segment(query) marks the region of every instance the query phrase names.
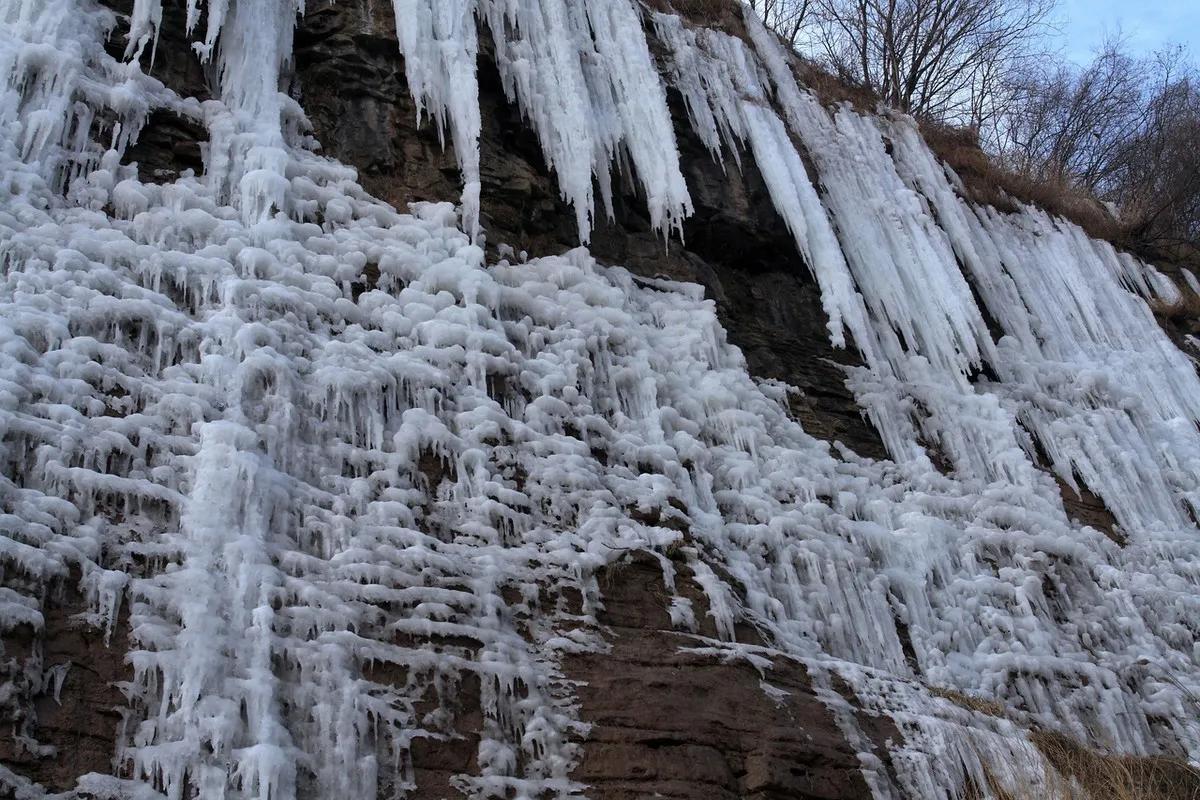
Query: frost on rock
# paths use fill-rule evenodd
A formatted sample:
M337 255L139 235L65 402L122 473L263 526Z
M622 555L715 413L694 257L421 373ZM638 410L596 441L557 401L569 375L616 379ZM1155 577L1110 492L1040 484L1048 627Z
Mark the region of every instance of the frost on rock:
M599 647L597 570L633 549L679 553L707 595L720 640L699 640L698 649L736 659L796 658L805 662L878 797L958 798L970 787L1037 788L1055 777L1015 723L1044 725L1106 750L1200 756L1199 576L1200 386L1193 366L1163 335L1144 300L1179 296L1154 270L1034 210L1006 216L966 204L909 121L826 109L794 81L785 52L750 18L751 44L659 14L646 19L663 46L663 78L630 0L396 1L400 45L419 104L449 128L467 187L461 217L451 204L417 204L405 215L365 194L351 169L313 154L302 109L279 91L298 5L291 1L190 3L198 54L218 66L219 100L182 99L102 47L115 18L87 0L0 0L0 632L41 628L51 591L72 583L90 599L92 621L111 630L128 618L132 679L116 777L83 776L78 792L102 797L334 798L404 796L414 783L413 741L456 738L465 680L478 679L481 728L475 767L453 780L466 797L585 797L588 789L569 779L585 733L560 656ZM641 281L578 250L516 264L487 261L478 239L478 91L473 82L479 20L490 29L505 86L534 127L585 239L614 163L631 162L658 226L672 229L690 209L663 87L678 89L698 134L716 158L753 159L822 292L832 339L864 354L850 381L895 459L875 462L810 438L787 413L786 386L753 381L699 286ZM211 135L203 175L143 184L123 156L152 108L203 120ZM4 711L34 747L30 697L63 678L34 655L4 660ZM1094 490L1118 519L1126 545L1070 520L1041 456L1064 483ZM902 734L885 769L833 681L851 686L858 706L893 718ZM136 2L129 54L153 47L161 11L154 0ZM928 691L931 685L997 701L1012 719L972 713ZM756 650L732 641L736 621L751 622L772 646ZM24 798L41 789L0 766L0 785ZM693 607L681 596L669 603L676 626L695 629ZM950 475L934 468L930 447L948 457Z

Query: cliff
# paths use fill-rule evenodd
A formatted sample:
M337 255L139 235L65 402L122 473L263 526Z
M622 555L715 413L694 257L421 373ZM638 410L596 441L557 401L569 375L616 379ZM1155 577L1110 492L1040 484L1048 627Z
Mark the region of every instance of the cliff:
M0 205L3 497L0 561L1 791L15 797L359 797L824 798L1195 797L1199 748L1200 381L1189 355L1197 281L1176 267L1168 275L1034 207L984 207L928 149L912 120L821 100L773 37L734 7L646 6L630 2L343 0L335 4L134 2L0 0L4 182Z

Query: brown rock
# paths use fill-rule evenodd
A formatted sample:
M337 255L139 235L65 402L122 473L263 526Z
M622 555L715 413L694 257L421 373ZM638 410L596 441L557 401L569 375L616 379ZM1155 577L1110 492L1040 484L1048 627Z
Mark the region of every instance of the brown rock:
M779 657L764 675L744 660L727 663L710 655L682 652L702 644L693 637L671 630L661 569L656 559L642 552L602 573L605 609L599 619L609 630L610 653L569 656L563 668L568 678L584 682L578 689L582 718L592 724L575 778L588 785L593 800L627 800L650 797L690 799L826 800L870 797L856 757L826 707L814 694L805 669L798 663ZM692 600L699 622L705 619L707 604L684 566L676 581L682 595ZM760 643L751 631L741 631L739 638L749 644ZM761 685L765 682L778 691L773 699Z
M0 637L0 663L10 659L43 672L66 665L67 669L57 696L52 683L40 689L34 686L22 704L22 719L4 720L8 729L0 739L0 762L19 774L56 792L73 788L78 777L89 772L112 773L124 699L116 684L131 679L131 670L123 660L128 648L127 627L121 620L107 643L102 632L76 616L88 610L85 599L77 592L70 592L63 599L49 602L43 611L46 626L39 636L25 625ZM51 750L42 755L30 752L11 734L19 732ZM0 678L7 680L11 677L0 670Z

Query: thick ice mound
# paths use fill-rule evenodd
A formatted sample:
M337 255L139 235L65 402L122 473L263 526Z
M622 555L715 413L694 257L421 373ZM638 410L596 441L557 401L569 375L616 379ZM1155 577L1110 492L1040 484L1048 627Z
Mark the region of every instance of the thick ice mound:
M735 620L750 620L781 654L804 660L821 687L839 675L867 708L892 715L905 736L893 754L897 785L865 751L862 766L878 797L959 797L966 786L1038 785L1049 770L1010 721L969 714L925 691L932 684L1002 701L1014 716L1116 751L1200 755L1200 529L1200 385L1193 364L1160 332L1143 298L1179 296L1154 270L1036 211L1008 216L966 206L909 121L826 110L795 81L779 44L750 19L752 46L621 0L395 0L410 83L426 112L448 128L465 180L462 204L419 205L404 215L364 194L351 170L313 154L300 107L276 90L298 9L291 0L190 2L200 56L217 60L220 101L181 99L141 72L133 56L157 44L158 0L137 0L127 64L106 57L102 45L114 18L88 0L0 0L0 481L0 628L41 627L48 587L66 580L89 593L96 623L111 628L128 612L133 675L118 775L83 777L80 788L105 797L351 798L404 795L412 777L409 742L452 735L456 687L468 672L481 676L483 728L476 775L456 779L470 797L586 796L569 777L584 730L557 662L562 652L598 647L596 569L632 550L680 549L708 595L722 637L696 646L752 659L757 654L731 641ZM867 362L850 380L896 461L873 463L810 438L786 413L786 386L752 380L699 287L637 280L578 251L517 263L488 263L479 244L479 109L474 77L479 23L493 36L504 85L534 127L586 239L614 162L637 176L656 224L668 233L691 211L665 97L668 83L683 94L694 127L718 159L748 148L822 290L833 341L857 346ZM205 173L160 186L140 182L122 154L154 107L202 120L210 134ZM1040 448L1060 478L1098 493L1120 522L1126 546L1067 519L1054 478L1033 463ZM34 656L7 662L6 712L28 721L22 698L61 677ZM27 798L42 792L0 766L0 781ZM851 742L859 741L852 715L827 691ZM934 446L954 464L951 476L935 470L925 448ZM671 615L684 631L696 623L682 597ZM663 64L652 58L646 29L663 44Z

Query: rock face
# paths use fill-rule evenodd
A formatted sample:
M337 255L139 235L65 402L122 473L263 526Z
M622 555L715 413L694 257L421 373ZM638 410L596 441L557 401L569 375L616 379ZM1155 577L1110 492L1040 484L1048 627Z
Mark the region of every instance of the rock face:
M123 663L126 650L123 628L106 641L105 633L78 616L87 610L80 597L67 597L48 603L44 629L35 636L24 627L16 635L3 637L3 653L6 664L0 666L0 679L19 693L27 693L31 701L23 707L24 718L2 720L7 729L35 734L39 745L53 747L53 752L32 752L17 735L0 737L0 763L54 791L66 791L75 787L77 778L87 772L110 773L114 767L115 746L125 699L117 686L130 677L128 667ZM27 663L31 657L49 678L30 686L30 673L16 674L9 669L16 664Z
M688 642L670 629L659 565L645 555L606 572L603 623L609 631L611 652L568 659L567 678L578 681L582 720L593 725L574 776L595 800L631 800L635 798L869 798L857 756L797 663L776 663L766 670L684 650ZM685 225L684 240L665 241L652 230L642 202L630 188L615 197L615 218L599 224L590 247L600 261L622 264L646 276L698 282L715 300L731 340L743 349L753 373L799 387L791 407L807 431L870 457L886 454L846 387L839 364L855 363L852 355L829 346L818 290L798 254L750 157L735 171L716 164L682 119L680 100L673 96L683 161L697 212ZM357 168L364 188L402 208L409 202L450 199L458 194L459 169L428 119L420 126L406 83L390 8L367 0L313 4L296 31L294 94L301 98L325 153ZM4 642L6 656L16 664L37 647L43 669L61 668L61 684L33 688L25 719L7 721L58 752L26 753L19 739L0 739L0 763L54 791L67 791L87 772L112 772L124 698L117 686L129 677L121 629L106 643L101 632L74 618L85 606L69 581L42 634ZM492 249L503 243L534 256L578 246L574 213L561 199L535 140L514 106L507 102L486 51L481 64L483 220ZM144 180L162 182L202 166L203 129L173 114L156 113L129 154ZM463 738L448 742L418 741L412 752L418 798L457 797L449 778L471 772L478 739L468 713L456 722ZM166 2L158 50L147 71L186 97L209 98L211 78L188 53L184 2ZM883 742L900 734L879 719L864 716L859 725ZM478 686L460 686L465 709L478 708ZM703 592L686 580L705 625ZM114 55L124 50L123 28L110 38ZM128 15L132 0L109 0L112 9ZM762 644L753 630L739 636L750 645Z
M607 650L566 656L562 676L575 685L579 719L589 726L572 777L593 800L628 800L650 797L696 800L844 800L871 797L863 763L884 774L895 771L888 754L905 736L886 715L856 707L837 681L819 686L800 663L770 653L758 631L744 625L737 630L738 659L705 647L706 638L717 638L704 590L684 561L636 551L600 571L600 625ZM790 411L807 432L865 457L886 458L884 446L846 386L844 367L860 365L855 352L831 347L819 290L777 211L753 158L721 167L686 123L682 98L670 96L683 169L696 208L679 238L666 241L652 229L643 200L628 181L614 198L614 218L599 223L589 247L598 261L622 264L648 281L660 277L697 283L715 300L722 324L757 378L779 380L799 390L790 397ZM363 188L400 208L410 202L456 198L460 189L459 167L430 119L421 124L406 84L391 8L378 0L346 0L311 4L296 31L290 94L300 101L326 154L356 168ZM81 614L87 606L67 579L46 602L46 626L38 635L23 627L3 641L0 676L25 699L18 717L2 721L19 735L0 738L0 765L51 790L68 791L85 772L112 773L121 734L127 624L121 617L108 639ZM493 256L504 248L538 257L578 246L575 214L563 200L533 134L504 94L484 37L480 62L482 221ZM462 796L453 779L474 771L482 724L479 678L470 674L455 689L460 701L452 739L413 742L411 797L427 800ZM170 114L156 113L129 154L143 180L164 182L202 166L204 128ZM151 73L182 95L211 98L213 77L188 54L184 0L168 0ZM1062 486L1067 513L1118 538L1111 515L1097 496ZM697 630L683 634L671 619L672 594L689 600ZM431 486L440 483L440 463L421 464ZM380 665L371 680L404 682ZM133 0L108 0L107 5L127 16ZM34 752L24 744L34 739L55 749ZM111 48L123 51L123 30L116 30ZM401 788L384 780L380 798ZM674 592L664 588L673 573Z
M589 786L590 797L620 800L651 797L726 800L828 800L870 797L856 754L849 749L827 705L815 696L809 677L801 665L783 660L756 667L745 661L725 662L695 651L697 643L671 629L659 562L647 554L637 554L601 573L605 608L599 620L608 629L609 652L570 657L563 666L569 678L583 682L578 691L582 718L592 724L575 777ZM699 619L707 623L700 633L714 637L704 595L685 573L678 578ZM866 720L879 743L900 733L880 720ZM739 641L761 645L754 631L739 630Z
M665 603L662 569L644 554L605 574L603 623L610 632L610 652L569 658L564 667L568 679L578 681L582 720L592 725L575 777L595 800L631 800L648 797L706 799L826 800L870 797L857 757L798 664L776 664L763 675L748 663L724 664L710 656L681 652L689 643L672 630ZM680 100L672 102L683 163L697 213L685 223L683 241L665 241L651 229L644 202L629 189L615 197L615 218L599 224L588 247L600 261L622 264L641 275L700 283L717 302L723 324L757 376L781 380L804 391L793 399L793 411L807 431L868 456L886 456L877 434L862 417L838 364L854 363L852 354L830 347L819 293L774 207L753 159L746 157L740 170L726 170L714 161L684 121ZM358 168L364 187L396 204L457 196L460 178L452 152L442 148L432 123L420 124L406 85L391 12L364 1L314 7L296 32L296 87L325 153ZM491 248L504 243L533 257L578 246L575 215L561 198L532 133L506 98L486 47L480 65L481 104L482 218ZM881 741L900 734L877 718L863 717ZM706 620L702 592L691 584L697 619ZM428 787L444 786L445 774L430 771ZM779 689L776 701L763 691L763 681ZM751 630L745 630L741 641L762 644ZM471 754L456 743L452 752Z
M795 413L808 432L829 440L838 440L864 456L886 456L877 434L863 419L838 365L855 363L853 354L830 347L818 289L777 212L751 156L743 157L740 169L716 163L686 123L678 96L671 97L682 161L697 213L685 222L683 241L665 241L651 229L644 202L628 186L614 198L615 219L600 222L588 248L601 262L621 264L650 278L657 276L700 283L715 301L732 342L741 347L755 375L784 381L804 391L795 400ZM402 208L408 202L456 197L461 187L453 153L440 145L435 126L428 120L421 126L405 80L390 8L361 1L312 8L296 33L296 91L327 154L358 168L364 188ZM504 243L531 256L562 251L579 245L575 218L545 166L537 141L515 107L507 102L484 38L480 66L481 105L482 219L492 248Z

